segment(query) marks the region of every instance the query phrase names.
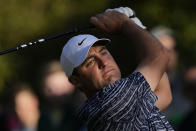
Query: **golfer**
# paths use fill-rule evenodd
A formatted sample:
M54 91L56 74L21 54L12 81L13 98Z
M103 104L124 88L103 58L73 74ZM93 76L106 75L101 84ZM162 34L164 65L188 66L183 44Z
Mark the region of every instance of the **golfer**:
M71 83L84 92L88 99L79 109L77 114L78 118L86 124L89 131L156 131L156 130L160 131L173 130L166 118L162 115L160 111L166 108L170 103L172 98L169 84L167 76L165 72L168 61L168 55L166 49L161 45L159 41L150 35L147 31L143 29L143 25L134 19L130 19L126 13L121 13L117 10L110 10L92 17L90 19L90 23L96 26L96 28L104 32L112 34L120 34L126 38L128 43L133 45L135 48L129 51L135 50L137 57L141 59L136 69L125 78L121 78L121 73L119 68L112 56L105 46L107 44L111 42L109 39L104 38L98 39L97 37L87 34L83 34L72 37L66 44L63 49L61 56L61 63L63 68ZM130 57L126 57L127 61L131 61ZM123 46L123 43L119 43L119 46ZM128 11L124 7L123 10Z

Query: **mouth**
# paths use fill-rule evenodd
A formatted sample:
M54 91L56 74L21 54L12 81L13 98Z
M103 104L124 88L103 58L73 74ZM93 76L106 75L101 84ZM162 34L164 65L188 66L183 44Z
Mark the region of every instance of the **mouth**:
M112 73L114 70L115 69L110 69L106 71L105 71L103 75L103 76L105 79L109 78L112 74Z

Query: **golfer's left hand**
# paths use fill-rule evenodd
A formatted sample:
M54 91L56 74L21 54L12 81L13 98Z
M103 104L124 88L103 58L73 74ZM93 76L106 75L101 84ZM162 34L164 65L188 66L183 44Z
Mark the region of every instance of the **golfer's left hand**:
M130 21L129 17L124 14L114 10L115 11L110 11L99 14L97 14L97 15L90 18L90 23L91 23L97 27L99 29L105 32L110 33L118 33L122 31L122 26L126 21Z

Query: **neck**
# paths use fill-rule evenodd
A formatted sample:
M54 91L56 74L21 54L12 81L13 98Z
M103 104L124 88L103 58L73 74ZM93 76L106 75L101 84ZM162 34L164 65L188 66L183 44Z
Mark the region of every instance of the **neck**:
M88 99L92 98L96 93L97 92L93 93L85 93L85 95L86 95Z
M84 95L85 94L88 99L92 98L96 93L98 91L83 91Z

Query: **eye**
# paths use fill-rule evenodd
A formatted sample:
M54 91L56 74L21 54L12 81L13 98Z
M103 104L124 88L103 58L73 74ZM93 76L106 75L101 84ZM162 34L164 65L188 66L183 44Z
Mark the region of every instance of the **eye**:
M108 54L108 49L107 51L106 47L102 47L100 51L100 54L103 56L107 54Z
M93 59L91 60L90 60L86 63L86 67L88 67L94 64L95 60Z
M108 52L105 50L106 51L102 51L101 54L103 56L107 54Z

